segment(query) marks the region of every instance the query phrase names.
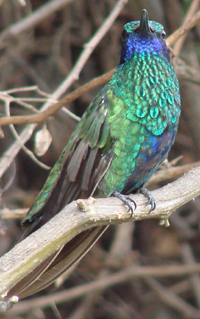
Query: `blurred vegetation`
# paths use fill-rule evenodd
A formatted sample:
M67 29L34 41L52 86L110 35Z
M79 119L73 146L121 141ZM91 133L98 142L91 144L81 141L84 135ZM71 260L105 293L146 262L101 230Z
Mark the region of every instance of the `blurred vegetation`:
M46 318L50 319L57 318L116 318L157 319L200 318L200 276L196 274L184 278L166 277L156 280L146 277L129 280L99 292L77 299L52 305L50 293L81 285L134 264L152 266L189 264L200 261L199 230L199 220L200 200L196 199L183 207L171 216L171 227L167 229L159 226L157 220L148 220L109 228L101 239L87 255L68 279L39 293L36 297L45 296L49 298L44 309L35 309L30 311L29 307L21 314L15 314L15 308L1 317L6 319L27 318ZM116 3L116 0L78 0L70 1L60 9L55 11L35 25L14 36L3 37L5 30L44 5L53 1L29 0L0 0L0 91L22 87L35 86L50 95L67 76L76 62L84 47L109 14ZM183 0L130 0L124 8L108 32L95 49L80 74L79 79L70 86L69 92L79 87L90 80L114 68L119 63L120 39L123 27L126 22L139 19L142 8L147 8L151 20L155 20L163 24L168 35L181 26L191 4L197 3L196 13L199 8L199 1ZM180 81L182 104L182 112L178 134L169 156L169 161L181 155L183 156L178 165L199 161L200 155L200 90L198 78L200 74L200 23L190 31L185 40L178 57L174 61ZM45 181L49 172L37 165L22 149L2 177L1 207L13 209L29 207ZM53 166L77 123L61 110L46 121L46 125L53 139L48 151L38 159L47 165ZM20 233L20 219L2 221L0 253L1 255L10 249ZM66 106L80 117L92 99L101 88L97 87ZM3 126L4 138L0 138L0 153L2 157L16 139L9 126ZM11 115L33 114L31 110L23 107L15 102L9 103ZM14 97L35 98L41 96L35 90L14 93ZM25 145L33 152L35 133L43 127L40 123L36 128L32 137ZM185 68L180 74L180 66L189 66L191 71L186 81ZM2 99L0 103L0 116L5 115L5 104ZM14 126L19 134L26 125L25 124ZM32 105L38 109L42 105L33 101ZM162 186L164 182L152 186L156 188ZM108 254L114 257L108 262ZM31 297L29 301L31 308Z

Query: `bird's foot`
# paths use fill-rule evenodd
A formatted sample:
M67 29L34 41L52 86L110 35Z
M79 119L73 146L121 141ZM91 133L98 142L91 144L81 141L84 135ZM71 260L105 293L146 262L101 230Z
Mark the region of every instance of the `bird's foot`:
M128 211L132 212L131 213L131 216L130 217L134 216L133 215L134 210L137 208L137 204L136 203L132 198L127 195L121 194L120 192L114 191L112 194L113 196L118 198L119 199L128 207ZM133 206L131 203L135 204L134 205L134 209Z
M148 200L147 204L146 205L146 206L151 205L151 208L149 212L150 214L156 207L156 202L150 191L147 190L149 189L143 188L142 188L137 192L144 195Z

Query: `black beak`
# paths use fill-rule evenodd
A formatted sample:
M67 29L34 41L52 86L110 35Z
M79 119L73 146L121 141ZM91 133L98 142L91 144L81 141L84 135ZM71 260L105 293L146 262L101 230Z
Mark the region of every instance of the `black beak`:
M143 9L141 15L140 23L138 28L137 31L140 35L144 36L149 34L151 32L149 26L148 21L149 23L148 14L148 13L146 9Z

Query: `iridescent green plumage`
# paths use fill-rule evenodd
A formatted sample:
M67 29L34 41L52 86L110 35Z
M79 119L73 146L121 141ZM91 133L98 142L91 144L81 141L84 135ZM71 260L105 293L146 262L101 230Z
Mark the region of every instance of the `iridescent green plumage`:
M140 21L129 22L124 26L123 41L120 64L112 78L99 93L89 106L54 167L51 171L45 184L23 222L25 229L23 238L40 227L61 210L66 204L78 198L86 198L97 193L107 196L121 192L125 194L143 189L144 185L166 157L174 140L176 134L180 112L180 99L178 82L169 58L164 38L165 34L162 25L153 21L148 21L147 10L143 10ZM21 297L29 295L47 286L65 271L70 269L86 252L104 231L106 227L98 227L87 231L76 237L59 252L58 256L52 256L25 278L9 294L17 294Z

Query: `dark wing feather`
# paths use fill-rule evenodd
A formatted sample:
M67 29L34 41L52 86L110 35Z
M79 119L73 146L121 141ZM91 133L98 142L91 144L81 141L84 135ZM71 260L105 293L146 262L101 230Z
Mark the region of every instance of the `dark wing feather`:
M72 201L79 198L86 198L92 195L109 167L113 157L112 147L112 143L110 135L109 126L106 120L107 111L102 92L100 93L88 108L78 126L54 167L51 171L47 180L44 186L23 222L25 230L22 239L26 237L31 233L39 228L62 209L66 205ZM18 295L20 298L28 296L46 287L57 279L63 273L72 269L75 265L93 245L105 230L107 226L93 228L86 231L77 236L52 256L51 256L24 278L15 286L11 290L7 296ZM110 152L104 152L109 148Z

